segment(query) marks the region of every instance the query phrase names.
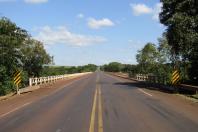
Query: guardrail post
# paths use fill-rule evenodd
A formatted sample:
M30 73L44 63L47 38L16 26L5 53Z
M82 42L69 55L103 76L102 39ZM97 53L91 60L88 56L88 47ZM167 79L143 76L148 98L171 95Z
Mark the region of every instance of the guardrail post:
M32 78L29 78L29 86L32 86Z
M35 80L35 84L36 86L38 82L36 81L38 81L36 77Z

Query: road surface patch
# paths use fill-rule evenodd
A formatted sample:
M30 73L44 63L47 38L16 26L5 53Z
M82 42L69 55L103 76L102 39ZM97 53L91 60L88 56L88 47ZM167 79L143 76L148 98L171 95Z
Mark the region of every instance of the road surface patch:
M8 112L1 115L0 114L0 118L4 117L9 114L14 112L30 104L31 104L31 102L27 102L29 103L26 103L21 106L17 107L14 109Z

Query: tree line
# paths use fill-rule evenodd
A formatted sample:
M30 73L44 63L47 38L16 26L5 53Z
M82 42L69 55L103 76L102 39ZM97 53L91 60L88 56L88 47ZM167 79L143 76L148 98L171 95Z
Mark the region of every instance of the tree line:
M43 43L37 40L33 39L29 33L24 29L18 26L7 18L6 17L2 17L1 19L0 17L0 95L4 95L11 92L15 90L15 86L13 82L13 74L18 70L23 71L21 72L22 76L22 82L20 86L21 87L23 87L28 84L28 78L31 77L50 76L54 75L67 74L79 72L95 71L97 67L96 65L91 64L83 66L75 67L52 66L50 66L53 62L53 57L48 54L45 49Z
M87 72L92 72L96 71L97 67L96 65L92 64L87 64L89 65L79 66L44 66L41 74L43 75L41 76L51 76L55 75L68 74L78 73Z

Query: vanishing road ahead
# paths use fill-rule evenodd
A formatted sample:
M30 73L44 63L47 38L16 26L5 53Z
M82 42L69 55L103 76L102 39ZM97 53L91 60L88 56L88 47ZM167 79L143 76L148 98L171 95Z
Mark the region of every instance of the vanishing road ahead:
M65 83L63 88L59 88L58 84L55 88L46 88L30 93L25 94L0 102L0 132L198 132L198 105L182 97L153 90L144 89L140 87L134 82L124 79L106 74L102 72L96 72Z

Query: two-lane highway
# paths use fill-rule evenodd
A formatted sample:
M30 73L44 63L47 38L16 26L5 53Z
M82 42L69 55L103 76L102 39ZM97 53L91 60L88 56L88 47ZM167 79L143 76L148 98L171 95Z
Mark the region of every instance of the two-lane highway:
M96 72L88 76L72 82L49 96L47 96L38 100L32 101L19 106L13 110L9 111L0 115L0 132L145 132L195 132L198 130L198 108L197 104L193 104L181 103L182 100L175 100L174 97L163 94L157 93L136 87L133 82L106 74L102 72ZM174 101L170 101L173 97Z

